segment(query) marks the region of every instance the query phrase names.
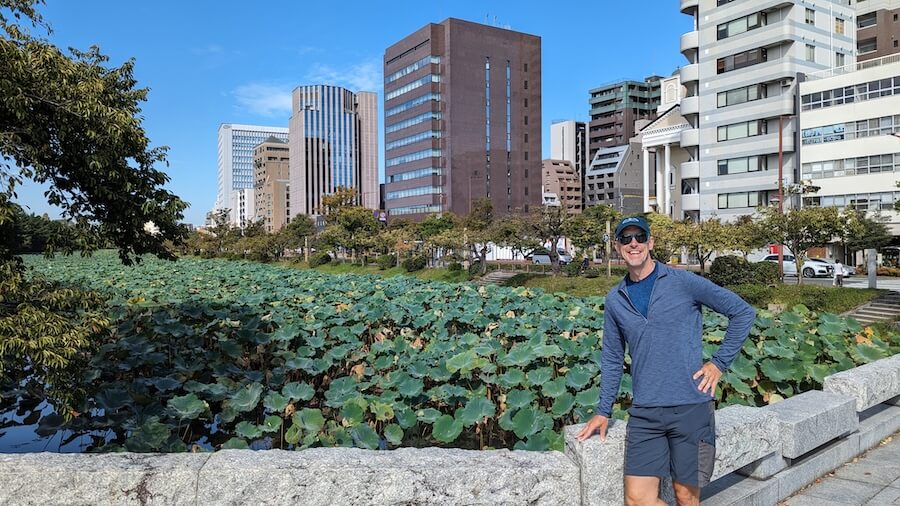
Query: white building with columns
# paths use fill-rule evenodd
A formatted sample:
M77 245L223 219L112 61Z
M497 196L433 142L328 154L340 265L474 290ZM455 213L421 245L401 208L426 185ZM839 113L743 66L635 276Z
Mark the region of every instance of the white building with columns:
M642 128L637 136L641 145L643 165L643 212L653 211L664 214L675 220L690 219L696 221L700 220L699 174L699 163L697 159L697 146L690 142L686 147L682 145L682 136L692 130L691 124L681 115L680 103L685 93L678 74L662 80L661 89L661 103L658 109L657 119Z

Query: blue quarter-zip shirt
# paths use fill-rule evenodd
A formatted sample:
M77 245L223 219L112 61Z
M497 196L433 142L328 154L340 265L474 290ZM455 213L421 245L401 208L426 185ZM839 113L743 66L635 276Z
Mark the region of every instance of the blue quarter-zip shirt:
M706 306L728 317L729 321L724 339L711 360L722 372L726 371L736 357L748 335L755 318L755 310L737 295L692 272L675 269L657 262L655 269L657 277L652 287L646 317L641 313L631 299L624 279L609 291L606 297L601 359L601 391L596 413L609 417L620 387L626 348L631 358L633 405L643 407L673 406L707 402L712 398L697 388L702 378L694 380L692 375L702 367L702 307Z

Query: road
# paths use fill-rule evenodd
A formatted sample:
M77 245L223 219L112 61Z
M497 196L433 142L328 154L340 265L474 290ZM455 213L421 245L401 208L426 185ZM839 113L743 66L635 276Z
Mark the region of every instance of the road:
M900 291L900 278L887 276L877 276L877 288L896 291ZM855 275L844 279L844 286L851 288L868 288L868 279L866 275ZM831 286L833 281L832 278L804 278L803 283L812 285ZM787 276L783 279L785 284L796 284L797 278L793 276Z

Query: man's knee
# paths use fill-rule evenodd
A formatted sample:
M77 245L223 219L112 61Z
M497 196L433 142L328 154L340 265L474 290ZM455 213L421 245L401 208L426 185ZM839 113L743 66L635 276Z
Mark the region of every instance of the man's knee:
M700 491L699 487L681 484L682 483L674 482L674 490L677 503L680 506L692 506L699 505Z
M625 481L625 502L626 506L642 506L664 504L659 499L659 479L654 477L636 477L626 476Z

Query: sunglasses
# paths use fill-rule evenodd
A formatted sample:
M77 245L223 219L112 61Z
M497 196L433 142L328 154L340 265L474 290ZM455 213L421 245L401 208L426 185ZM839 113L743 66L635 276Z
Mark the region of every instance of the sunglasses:
M641 232L642 233L630 234L623 234L617 237L618 242L623 245L629 245L634 238L638 243L642 244L646 243L649 239L648 234Z

